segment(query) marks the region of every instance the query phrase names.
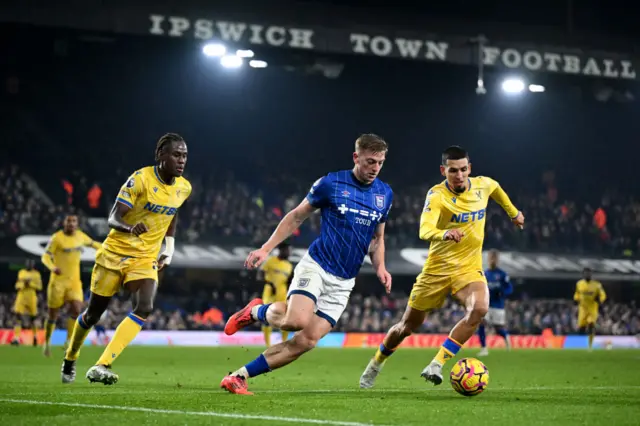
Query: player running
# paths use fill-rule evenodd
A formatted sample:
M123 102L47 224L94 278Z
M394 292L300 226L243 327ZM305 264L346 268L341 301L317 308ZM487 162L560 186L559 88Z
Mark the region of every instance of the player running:
M360 379L360 388L371 388L386 359L391 356L404 339L421 326L427 313L442 306L448 294L453 294L466 308L466 316L456 324L432 361L421 373L422 377L438 386L442 381L442 368L445 362L455 356L461 347L475 332L488 310L489 298L487 284L482 268L482 250L486 211L489 198L493 199L504 209L515 224L521 228L524 224L524 216L513 205L506 194L495 180L485 177L470 177L471 165L467 151L457 146L451 146L443 152L440 170L445 180L428 191L420 221L419 236L422 240L430 241L429 254L422 271L414 284L402 320L391 328L374 357L367 366Z
M597 320L599 315L599 305L603 303L607 297L602 285L600 282L592 279L592 270L589 268L583 268L583 278L576 283L576 290L574 294L574 299L578 304L578 327L581 334L589 334L588 347L591 352L594 341Z
M263 295L262 297L263 303L268 304L275 302L286 302L288 286L292 277L293 265L288 259L290 255L290 246L285 241L278 246L279 251L277 257L273 256L266 260L262 265L257 275L257 279L264 283ZM271 335L272 327L268 325L263 325L262 330L264 334L265 343L267 347L271 347ZM281 331L283 343L288 339L288 331Z
M270 238L261 248L250 253L245 262L245 267L252 269L260 265L274 248L292 234L315 210L320 209L322 220L320 236L311 244L308 252L296 266L287 301L263 304L262 299L255 299L229 319L225 327L225 334L231 335L256 321L286 331L298 331L291 339L269 348L257 358L224 378L221 383L222 388L234 394L252 394L247 389L247 379L287 365L315 347L318 341L334 327L344 310L365 256L369 253L376 274L389 293L391 288L392 279L385 266L384 231L393 196L391 188L377 178L386 158L388 147L384 140L374 134L363 134L356 141L353 155L354 169L330 173L315 182L304 200L284 217Z
M155 154L156 166L145 167L133 173L121 188L107 221L111 230L97 254L91 282L91 294L88 307L78 318L62 366L62 383L74 382L76 373L76 362L81 347L92 326L98 323L113 296L124 286L133 294L134 310L120 323L103 353L94 366L89 369L86 375L90 382L100 382L107 385L115 384L120 378L109 368L126 347L137 335L152 311L158 282L158 271L170 264L174 251L178 209L190 195L192 188L190 183L182 177L187 159L187 144L180 135L169 133L159 138ZM165 242L165 249L158 260L163 238Z
M65 341L65 348L68 344L75 322L82 309L83 299L83 294L80 270L81 256L84 247L92 247L97 250L101 245L93 240L78 228L78 218L74 215L68 215L64 220L63 229L53 234L50 239L41 258L42 263L51 271L47 292L48 316L45 329L45 340L43 352L46 357L50 356L50 342L60 310L66 303L67 307L67 335Z
M13 345L19 345L23 322L31 326L33 335L33 346L37 346L37 335L36 318L38 313L37 300L37 292L42 290L42 281L40 272L35 267L35 261L32 259L27 259L25 263L25 268L18 271L18 278L15 287L17 293L13 309L15 315L14 336L11 343ZM23 321L29 316L29 321Z
M510 341L506 325L505 297L513 293L513 286L507 273L498 267L499 258L499 254L497 250L491 250L488 256L489 268L485 270L485 276L488 282L489 294L489 309L485 319L480 325L478 329L478 334L482 348L479 352L477 356L485 356L489 354L486 342L485 322L495 328L496 334L504 338L507 351L511 348Z

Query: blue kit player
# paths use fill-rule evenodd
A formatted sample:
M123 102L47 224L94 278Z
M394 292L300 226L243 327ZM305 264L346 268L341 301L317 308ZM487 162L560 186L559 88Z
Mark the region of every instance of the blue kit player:
M506 326L505 300L513 291L513 286L507 273L498 267L499 255L498 250L491 250L488 256L489 268L485 270L485 277L488 284L490 297L489 308L488 312L485 318L485 322L479 326L478 333L482 348L478 355L485 356L489 353L486 344L486 336L485 323L492 325L495 329L496 334L502 336L505 340L505 346L509 351L511 346Z
M318 208L321 212L321 233L294 269L293 277L287 296L287 301L264 304L261 299L255 299L229 319L225 327L225 334L230 335L257 321L264 325L295 333L293 338L269 348L257 358L224 378L221 383L222 388L234 394L253 394L247 390L247 379L266 373L289 364L314 347L336 324L346 307L358 273L367 254L371 257L372 267L389 294L391 287L392 279L385 266L384 231L393 196L391 188L377 178L385 160L388 147L384 140L374 134L363 134L356 141L353 155L354 169L330 173L315 182L304 200L283 218L270 238L261 248L250 253L245 262L245 268L254 269L266 260L270 252L289 236Z

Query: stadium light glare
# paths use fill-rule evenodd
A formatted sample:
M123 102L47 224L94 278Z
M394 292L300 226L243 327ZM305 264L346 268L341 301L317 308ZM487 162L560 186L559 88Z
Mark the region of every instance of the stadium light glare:
M243 58L233 55L224 55L220 60L221 65L226 68L238 68L242 66L243 62Z
M530 84L528 87L529 91L535 93L541 93L545 91L545 87L541 85L534 84Z
M204 46L203 47L203 54L209 57L220 57L226 54L226 48L223 44L217 43L209 43Z
M513 94L520 93L525 90L525 85L523 81L518 79L508 79L502 82L502 88L504 92Z
M268 64L267 63L266 61L260 60L252 60L249 62L249 66L253 68L266 68Z
M251 50L237 50L236 52L236 56L243 58L253 58L254 56L254 52Z

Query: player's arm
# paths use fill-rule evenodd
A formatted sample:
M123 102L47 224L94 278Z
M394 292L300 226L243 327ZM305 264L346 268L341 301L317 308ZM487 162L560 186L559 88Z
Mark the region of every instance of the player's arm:
M607 299L607 296L602 285L603 284L600 284L599 293L599 302L600 304L604 303Z
M22 273L20 272L19 271L17 282L16 280L15 287L16 291L18 292L22 291L25 287L24 277Z
M391 276L386 269L385 260L385 242L384 240L385 224L384 222L377 225L369 248L369 254L374 271L386 289L387 293L390 293L391 287Z
M42 281L40 273L38 272L34 281L34 283L33 288L37 291L41 291L42 289Z
M502 285L502 293L504 296L508 296L512 294L514 289L511 281L509 276L505 274Z
M456 241L460 241L461 233L457 230L442 230L437 227L441 212L442 206L441 199L441 195L439 192L429 191L426 198L422 214L421 213L419 232L419 239L427 241L441 241L447 239L455 239Z
M56 266L55 261L54 254L57 250L57 240L54 234L50 239L41 258L42 263L53 273L57 275L61 273L60 269Z
M110 228L123 233L131 233L138 236L148 231L147 226L143 223L130 225L123 220L126 215L133 207L138 197L142 195L144 189L144 185L142 175L136 173L130 177L126 183L121 188L114 204L110 212L108 219L108 225Z
M317 208L312 205L306 197L298 206L291 211L281 220L276 229L266 243L261 247L268 252L270 252L276 247L285 240L290 237L295 230L299 228L302 224Z
M496 203L500 205L507 214L512 221L522 228L524 221L524 217L522 213L516 208L504 190L503 190L498 182L490 178L490 196Z
M576 288L573 299L575 300L573 301L579 302L580 300L580 293L579 289L580 285L580 282L576 283Z
M162 270L166 266L170 265L175 248L175 236L177 228L178 218L178 213L176 210L176 213L172 219L165 235L165 249L161 255L158 261L158 270Z

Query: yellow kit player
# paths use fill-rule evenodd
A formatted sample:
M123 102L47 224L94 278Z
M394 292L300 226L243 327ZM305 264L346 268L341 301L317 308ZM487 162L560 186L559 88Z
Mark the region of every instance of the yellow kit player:
M290 246L286 243L282 243L278 246L279 250L277 258L274 256L267 259L258 272L257 277L258 280L264 282L264 287L262 299L265 304L277 302L285 302L287 298L288 287L293 274L293 265L288 259L290 255ZM263 325L262 328L267 348L271 346L271 335L272 327ZM288 339L288 332L281 330L283 343Z
M596 329L596 325L599 313L599 305L605 301L607 296L600 282L592 279L592 270L589 268L584 268L583 273L583 279L579 280L576 285L576 290L574 295L574 299L578 304L578 328L582 334L589 333L588 347L591 351Z
M18 271L18 278L15 286L17 293L13 309L15 316L14 336L11 343L14 345L20 345L20 337L22 330L22 324L25 318L29 317L30 324L33 334L33 346L37 346L37 337L36 318L38 313L37 300L37 292L42 290L42 281L40 272L35 267L35 261L32 259L27 259L25 263L25 268Z
M99 248L100 244L93 240L78 228L78 218L74 215L69 215L64 219L63 230L58 231L52 235L41 258L42 263L51 271L47 292L48 315L45 328L44 356L50 356L50 340L61 308L66 304L68 305L67 334L64 346L68 344L76 319L80 312L84 301L80 270L81 254L85 247Z
M113 296L124 286L133 294L134 309L118 326L111 340L94 366L89 369L85 376L91 382L99 382L110 385L116 383L119 377L109 368L128 344L132 342L142 328L146 319L152 313L158 280L158 271L170 264L174 250L178 210L191 194L192 186L182 175L187 161L187 144L180 135L169 133L159 138L155 153L156 166L145 167L133 173L120 190L109 216L108 223L111 231L96 254L96 259L91 281L91 293L88 307L78 318L62 366L62 383L69 383L75 381L76 365L80 349L91 328L98 322ZM158 259L164 238L165 249Z
M513 223L522 229L525 217L514 206L507 195L496 181L487 177L470 177L471 165L467 151L457 146L451 146L443 152L440 170L445 180L428 191L420 222L419 235L422 240L430 241L429 254L422 271L414 283L405 312L400 322L393 326L387 334L374 357L369 363L360 379L360 388L371 388L388 357L392 354L405 338L422 325L427 313L442 306L448 294L452 294L466 309L466 316L456 324L432 361L421 373L422 377L438 386L442 381L442 367L447 360L453 358L459 350L476 331L488 311L489 297L487 282L483 272L482 253L486 213L489 198L493 199L506 211Z

